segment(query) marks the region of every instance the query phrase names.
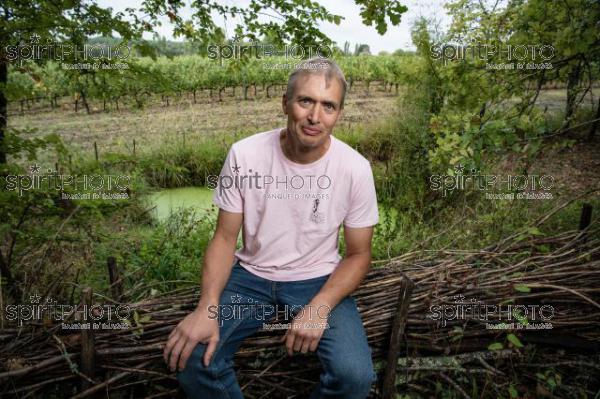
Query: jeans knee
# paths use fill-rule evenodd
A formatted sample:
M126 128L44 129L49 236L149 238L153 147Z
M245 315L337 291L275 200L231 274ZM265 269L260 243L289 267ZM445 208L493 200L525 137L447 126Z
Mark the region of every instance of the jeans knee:
M204 365L202 361L202 357L204 353L206 344L198 344L188 359L183 370L179 371L177 374L177 378L181 387L187 392L192 392L198 388L198 385L202 383L204 379L208 377L209 370Z
M179 385L186 393L193 392L196 387L198 383L197 378L194 373L190 372L190 368L186 366L183 370L179 371L176 375Z
M352 362L343 365L334 370L334 379L338 381L343 391L347 392L349 396L346 397L366 397L368 394L373 383L376 379L376 375L371 364L369 363L363 364Z

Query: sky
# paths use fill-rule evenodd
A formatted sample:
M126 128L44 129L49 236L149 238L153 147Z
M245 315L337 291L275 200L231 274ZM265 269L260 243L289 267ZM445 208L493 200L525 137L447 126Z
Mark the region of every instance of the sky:
M342 48L346 41L350 42L352 50L355 44L368 44L372 54L377 54L381 51L393 52L398 49L410 50L414 49L411 42L410 31L413 22L421 16L438 19L442 29L448 26L450 19L443 6L448 0L400 0L401 4L408 7L408 11L402 15L401 23L395 27L388 23L388 31L382 36L378 34L374 26L363 25L360 15L360 7L354 3L354 0L316 0L322 5L328 9L331 13L343 16L345 19L341 21L340 25L324 22L320 23L320 29ZM138 8L141 2L133 0L97 0L98 5L105 7L111 7L115 12L122 11L127 7ZM165 17L161 26L155 29L158 34L165 37L169 40L183 40L172 38L172 26ZM217 16L214 21L227 31L227 35L231 37L235 24L235 20L229 20L225 23L222 17ZM242 6L249 4L249 0L223 0L222 4ZM187 7L179 14L185 19L191 15L191 8Z

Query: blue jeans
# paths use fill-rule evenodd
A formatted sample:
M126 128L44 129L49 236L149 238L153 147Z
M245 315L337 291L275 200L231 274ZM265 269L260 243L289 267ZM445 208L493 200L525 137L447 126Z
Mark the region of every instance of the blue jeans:
M328 279L329 275L312 279L289 282L276 282L259 277L251 273L236 262L221 297L219 322L220 326L220 340L209 366L205 367L202 360L206 345L198 344L187 362L185 369L177 374L180 385L189 398L208 399L244 399L237 380L233 366L233 358L243 340L258 331L269 320L267 316L276 304L279 309L297 310L301 306L306 305L318 292ZM373 367L371 352L356 304L352 297L348 296L331 311L328 320L322 320L329 324L318 343L317 354L323 368L319 381L311 395L310 399L365 399L368 395L372 384L377 377ZM248 304L257 306L238 306Z

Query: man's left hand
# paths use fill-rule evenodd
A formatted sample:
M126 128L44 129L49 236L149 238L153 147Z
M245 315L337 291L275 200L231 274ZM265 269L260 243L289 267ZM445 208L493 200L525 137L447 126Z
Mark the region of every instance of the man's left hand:
M328 326L327 322L331 308L327 305L319 305L309 304L301 311L297 315L292 322L290 327L282 339L282 343L284 340L289 357L295 352L307 353L309 351L314 352L317 348L324 331Z

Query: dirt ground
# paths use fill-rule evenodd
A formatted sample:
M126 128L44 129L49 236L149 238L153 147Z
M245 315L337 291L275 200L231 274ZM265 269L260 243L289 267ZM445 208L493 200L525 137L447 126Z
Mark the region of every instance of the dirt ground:
M571 147L560 149L550 149L542 152L533 163L533 170L543 171L544 174L553 176L557 193L562 196L569 197L589 191L594 190L600 190L600 141L597 137L593 142L586 142L582 141L575 144ZM595 196L600 197L600 191L596 191Z

